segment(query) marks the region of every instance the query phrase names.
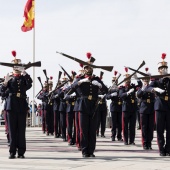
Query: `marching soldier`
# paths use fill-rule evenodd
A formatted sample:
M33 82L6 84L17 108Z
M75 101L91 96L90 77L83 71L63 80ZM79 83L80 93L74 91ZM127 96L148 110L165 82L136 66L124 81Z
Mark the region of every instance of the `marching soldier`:
M136 108L137 110L136 96L135 94L137 87L141 87L142 86L142 82L140 81L138 81L138 85L132 84L131 83L131 77L128 73L128 68L125 68L126 73L125 76L128 79L125 81L125 85L120 88L119 91L119 95L121 98L123 102L122 105L122 127L123 131L124 143L126 145L135 145L134 140L135 140L135 136L136 118ZM135 74L134 77L137 81L137 77ZM128 140L129 138L129 142Z
M141 102L139 109L140 117L141 130L142 136L142 145L144 150L152 150L151 143L153 139L154 125L154 103L155 97L153 93L147 92L147 90L150 80L150 78L144 78L143 80L142 78L143 84L142 88L139 88L138 92L137 90L137 98L139 98ZM148 68L144 69L147 71L148 71ZM151 73L147 72L148 75L151 75L149 74Z
M100 124L101 126L101 137L105 137L106 122L107 112L107 105L106 96L103 92L99 91L98 99L99 103L98 101L98 106L96 110L97 118L98 122L97 120L97 137L99 133ZM101 72L100 77L101 81L102 80L103 72Z
M106 97L108 101L110 98L112 102L110 104L110 109L112 121L112 127L111 131L112 133L111 140L114 141L115 141L115 137L117 137L118 141L123 141L122 136L122 100L119 96L119 89L117 85L118 81L117 72L117 71L114 72L114 76L112 82L112 87L109 91Z
M75 89L79 89L79 96L80 96L78 109L80 113L80 136L82 151L82 156L85 157L95 157L94 152L96 144L96 138L97 118L97 114L94 113L96 106L98 97L98 93L99 89L106 92L106 94L108 90L107 88L100 79L99 77L91 75L93 74L93 68L88 65L84 65L84 76L81 77L77 79L77 81L72 84L72 88ZM87 56L89 58L89 62L93 63L94 62L94 58L93 57L92 58L90 53L88 53Z
M166 76L168 73L168 64L164 60L167 54L163 53L162 56L163 61L158 63L158 71L161 76L162 74L162 78L158 79L156 79L150 83L148 90L150 92L154 92L156 96L155 99L154 108L156 115L156 122L157 138L160 155L161 156L170 156L170 113L170 78ZM166 129L166 139L164 136L164 132Z
M9 129L10 137L10 145L9 152L10 154L9 159L11 159L15 158L16 152L18 152L18 158L25 158L24 156L26 149L26 141L25 137L26 123L26 117L28 109L28 104L26 100L27 94L26 96L26 91L30 89L32 86L32 80L28 74L24 69L24 67L16 66L14 66L12 76L9 75L9 73L6 75L4 83L2 85L1 92L5 92L8 88L9 94L6 100L6 108L8 120ZM21 63L21 61L22 60L14 58L15 59L11 62L17 64ZM16 52L12 51L13 56L16 57Z

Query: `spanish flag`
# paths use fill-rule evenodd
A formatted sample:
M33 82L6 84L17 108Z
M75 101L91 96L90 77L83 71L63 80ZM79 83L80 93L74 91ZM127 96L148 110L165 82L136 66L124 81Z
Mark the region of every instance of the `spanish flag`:
M25 20L21 28L22 31L25 32L32 30L33 27L34 29L34 19L35 15L34 14L35 4L34 0L28 0L25 6L24 13Z

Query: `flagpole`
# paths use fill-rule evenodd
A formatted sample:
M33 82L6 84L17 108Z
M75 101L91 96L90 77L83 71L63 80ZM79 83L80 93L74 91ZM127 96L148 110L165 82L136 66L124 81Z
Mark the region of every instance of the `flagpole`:
M32 124L33 128L35 125L35 114L34 110L35 110L34 104L35 100L34 101L35 95L35 67L33 67L33 98L32 102L33 100L32 105ZM33 64L35 61L35 0L34 1L34 21L33 36Z

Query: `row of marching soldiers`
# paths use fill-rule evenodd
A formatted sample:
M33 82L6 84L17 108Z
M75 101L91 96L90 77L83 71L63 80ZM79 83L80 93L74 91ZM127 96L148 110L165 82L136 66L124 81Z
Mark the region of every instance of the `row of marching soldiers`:
M107 88L100 77L93 75L93 68L89 65L84 65L82 72L78 75L73 74L74 76L74 81L67 84L68 80L64 79L62 82L58 82L58 88L64 83L64 86L55 90L51 94L52 86L52 82L45 83L43 91L39 94L38 99L42 100L42 107L43 123L42 127L43 132L58 137L62 136L63 141L68 141L69 145L76 145L82 152L82 157L95 157L94 153L96 145L96 131L98 136L99 124L99 120L102 119L101 124L101 136L104 137L105 126L107 109L106 100L111 99L110 109L112 120L112 141L114 141L117 136L118 141L124 141L124 145L135 145L135 133L136 121L137 101L140 100L140 105L139 109L140 117L140 123L142 134L142 141L143 149L147 150L151 150L154 130L155 118L156 120L157 133L159 152L160 150L160 156L170 156L170 123L169 125L170 117L169 110L170 106L169 97L170 90L169 79L166 75L168 66L164 60L166 55L164 53L162 56L163 61L158 64L158 71L163 78L150 80L150 76L149 74L141 80L134 74L133 78L137 80L137 84L131 83L131 77L126 67L125 70L126 71L124 85L118 87L118 76L113 78L111 87ZM90 53L88 53L89 63L92 64L94 60ZM166 130L166 142L164 138L164 130ZM123 134L123 140L122 137L122 132Z

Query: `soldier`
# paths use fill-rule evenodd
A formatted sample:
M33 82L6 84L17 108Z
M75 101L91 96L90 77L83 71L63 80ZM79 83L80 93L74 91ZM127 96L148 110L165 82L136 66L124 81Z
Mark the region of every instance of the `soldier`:
M144 150L152 150L151 143L153 139L154 125L154 103L155 97L153 93L147 92L147 90L150 80L150 78L145 78L143 79L142 78L143 85L141 89L140 87L138 91L137 92L137 98L139 98L141 102L139 109L140 117L141 130L142 136L142 145ZM145 69L148 75L150 76L150 73L148 72L148 68Z
M42 114L43 132L44 134L46 129L46 135L48 136L49 134L53 135L54 131L54 121L53 108L53 104L51 100L49 103L49 100L51 93L50 93L52 89L53 84L52 81L52 77L51 77L49 82L46 82L45 81L44 86L43 90L37 98L38 99L42 100L43 104L42 102Z
M117 137L118 141L123 141L122 136L122 101L120 97L119 96L119 89L117 85L118 81L118 77L116 76L117 74L117 70L116 72L115 70L114 75L112 82L112 86L110 90L109 88L109 91L106 97L108 101L110 98L112 102L110 103L110 107L112 126L111 132L112 132L111 140L114 141L115 141L115 137Z
M131 84L131 77L128 73L128 68L125 68L126 73L125 76L128 79L125 81L125 85L121 87L119 91L119 95L121 98L123 102L122 105L122 127L123 131L124 143L126 145L135 145L134 140L135 140L135 136L136 118L136 111L137 107L136 98L135 94L137 87L141 87L142 86L142 82L139 80L138 80L136 75L133 77L137 80L138 84L139 85ZM129 142L128 140L129 137Z
M154 105L154 109L156 113L156 122L157 138L160 155L161 156L170 156L170 113L170 78L166 76L168 73L168 64L164 60L167 54L163 53L162 56L163 61L158 63L158 71L160 75L162 75L163 78L157 79L151 82L147 91L155 93L156 96ZM166 139L164 136L164 132L166 129Z
M72 88L75 89L79 89L79 97L80 95L78 110L80 113L80 136L82 151L82 156L85 157L95 157L94 152L96 144L96 137L97 119L97 114L94 113L96 107L98 96L98 92L100 88L101 92L104 91L107 93L108 89L107 88L100 79L100 78L94 75L92 75L93 73L93 68L88 65L84 65L83 70L84 68L84 75L77 79L77 81L72 84ZM91 53L88 53L87 56L89 58L89 62L93 63L95 58L91 57Z
M25 158L24 156L26 149L26 141L25 137L26 123L26 117L28 109L28 104L26 100L26 91L32 87L32 80L28 74L24 69L24 67L14 66L12 76L9 76L9 73L6 75L5 80L2 86L1 92L5 92L8 88L9 94L6 100L6 108L8 120L9 129L10 137L10 146L9 150L10 154L9 159L11 159L15 158L16 152L18 152L18 158ZM21 61L22 60L14 58L15 59L11 62L17 64L21 63ZM16 57L16 52L12 51L13 56Z
M57 83L58 83L56 91L55 89L54 94L52 98L53 102L54 119L54 136L55 138L59 138L61 136L61 132L60 119L60 114L59 110L60 102L59 94L61 90L61 88L58 88L61 84L61 83L60 79Z
M66 101L64 97L65 90L68 88L68 83L66 83L62 88L62 89L58 95L59 95L60 99L60 104L59 108L60 116L60 122L61 128L62 138L65 143L67 141L66 134L66 108L67 104L66 106ZM65 83L67 81L69 80L64 76L66 75L64 75L62 83Z
M101 137L103 137L104 139L105 135L106 124L107 110L107 106L106 95L102 92L99 89L98 102L99 100L98 105L98 106L96 110L97 118L98 122L97 120L97 137L99 133L99 128L101 124ZM100 78L102 81L103 72L101 72Z

